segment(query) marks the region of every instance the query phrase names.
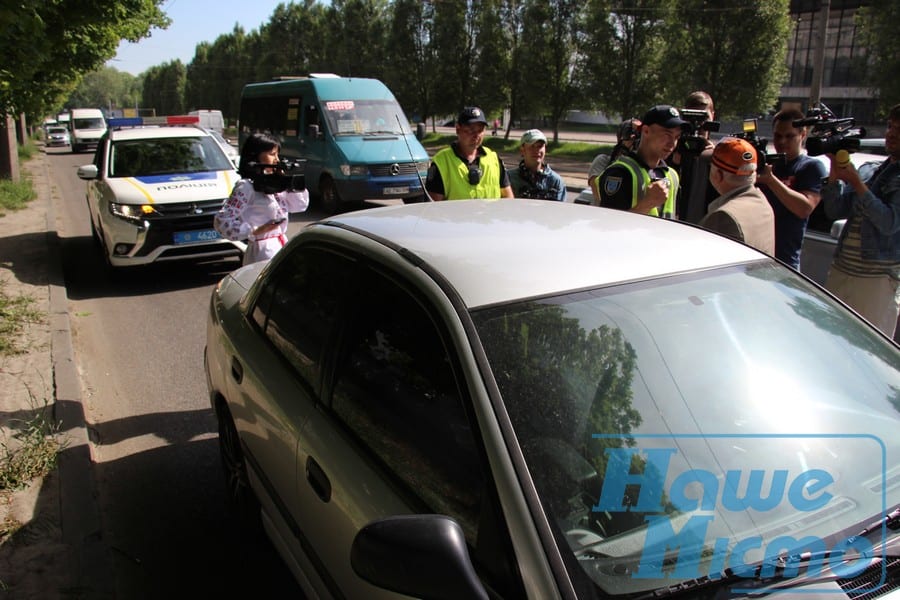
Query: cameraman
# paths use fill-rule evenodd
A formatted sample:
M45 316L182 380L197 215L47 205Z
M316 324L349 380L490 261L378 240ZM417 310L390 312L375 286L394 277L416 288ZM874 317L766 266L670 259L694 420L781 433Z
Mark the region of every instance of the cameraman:
M719 195L709 179L711 154L715 145L710 138L710 129L701 124L692 135L695 144L702 141L702 148L695 148L690 151L683 148L687 136L683 135L676 150L667 161L679 174L681 183L676 204L679 219L696 223L706 214L708 206ZM710 94L701 90L693 91L687 98L684 105L685 109L705 111L707 117L704 124L714 124L717 132L718 125L715 121L715 109L713 100Z
M885 142L888 158L867 177L863 178L851 163L838 164L834 155L829 154L831 161L827 182L822 193L826 214L833 219L847 218L826 282L826 288L843 300L889 337L893 337L900 308L900 219L900 104L896 104L889 111ZM842 188L838 181L849 184Z
M773 143L776 153L785 154L785 164L772 165L767 164L757 181L773 209L775 217L775 257L799 271L801 248L809 216L819 203L821 186L826 173L822 163L801 151L807 136L807 127L795 127L794 121L804 119L805 115L797 109L784 109L773 117Z
M269 193L256 190L253 179L278 173L280 143L274 138L264 133L254 133L245 142L240 155L239 174L243 177L235 185L231 194L215 216L214 227L223 237L232 240L248 240L243 260L244 265L269 259L285 245L288 213L305 211L309 203L308 191L304 190L285 190ZM274 166L270 168L259 169L258 164Z

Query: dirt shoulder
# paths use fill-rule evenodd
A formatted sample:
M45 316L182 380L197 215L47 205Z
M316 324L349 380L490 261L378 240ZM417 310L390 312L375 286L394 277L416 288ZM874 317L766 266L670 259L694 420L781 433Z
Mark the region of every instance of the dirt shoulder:
M29 306L44 315L40 322L26 323L15 340L20 353L0 356L0 443L4 452L17 445L16 435L36 421L53 419L54 383L51 354L50 292L48 275L49 255L47 240L47 208L50 201L50 186L44 154L40 153L21 166L22 173L32 178L38 196L23 210L6 212L0 219L0 278L6 296L31 298ZM0 595L9 598L53 598L74 597L65 589L72 580L68 547L62 542L61 501L58 470L43 478L33 481L23 490L0 492Z

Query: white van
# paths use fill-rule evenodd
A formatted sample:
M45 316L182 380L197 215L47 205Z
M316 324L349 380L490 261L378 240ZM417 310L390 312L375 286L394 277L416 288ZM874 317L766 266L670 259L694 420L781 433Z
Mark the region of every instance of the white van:
M101 110L90 108L74 108L70 112L71 149L74 154L87 149L96 149L100 139L107 130L106 121Z
M206 129L210 129L222 134L225 126L223 115L221 110L195 110L188 113L190 115L194 115L199 117L199 126Z

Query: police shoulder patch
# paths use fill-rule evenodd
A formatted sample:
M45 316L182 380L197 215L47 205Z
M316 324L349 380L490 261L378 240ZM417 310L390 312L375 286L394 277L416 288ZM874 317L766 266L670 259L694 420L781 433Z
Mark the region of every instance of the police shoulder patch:
M618 192L621 186L622 182L622 177L606 177L604 189L605 193L609 195L613 195Z

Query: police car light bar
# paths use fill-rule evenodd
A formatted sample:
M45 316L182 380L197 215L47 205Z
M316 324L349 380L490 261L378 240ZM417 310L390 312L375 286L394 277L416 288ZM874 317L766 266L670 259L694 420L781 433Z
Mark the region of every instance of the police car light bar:
M132 127L170 125L195 125L199 124L199 116L195 115L178 115L176 116L142 117L112 118L108 119L107 123L110 128L120 127Z

